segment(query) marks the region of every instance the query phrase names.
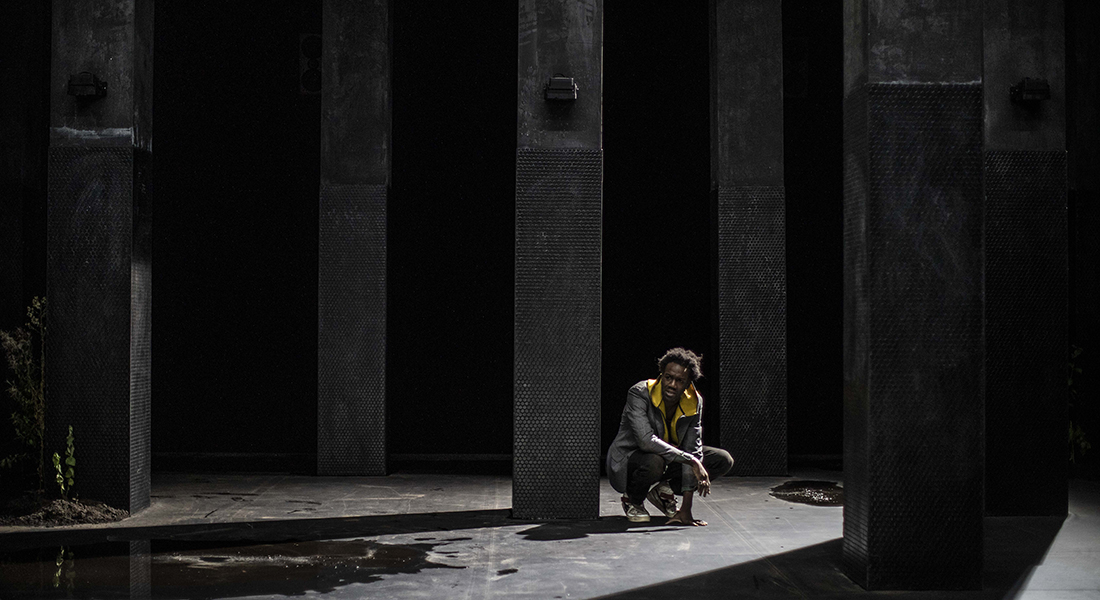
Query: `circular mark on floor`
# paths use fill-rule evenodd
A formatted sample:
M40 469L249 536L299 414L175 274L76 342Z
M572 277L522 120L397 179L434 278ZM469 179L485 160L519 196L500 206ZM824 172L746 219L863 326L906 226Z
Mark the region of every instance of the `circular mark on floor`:
M844 502L844 490L835 482L825 481L798 480L786 482L771 489L770 495L784 501L820 506L841 506Z

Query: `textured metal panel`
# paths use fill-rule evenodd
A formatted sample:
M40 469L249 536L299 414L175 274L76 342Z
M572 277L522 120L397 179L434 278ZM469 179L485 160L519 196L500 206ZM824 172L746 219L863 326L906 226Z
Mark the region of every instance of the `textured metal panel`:
M387 190L385 185L323 183L320 192L319 242L318 403L318 473L328 475L384 475L386 468L386 357L386 212Z
M134 160L132 148L53 147L49 149L48 226L48 258L49 340L47 346L49 448L64 451L66 427L74 426L76 456L78 461L75 491L83 498L95 499L129 509L131 498L130 414L132 265Z
M150 153L134 149L134 174L132 224L132 248L130 294L130 473L130 508L131 514L147 507L150 502L151 472L151 397L152 273L152 178Z
M719 189L719 307L721 389L725 391L720 405L722 444L735 458L735 472L740 475L782 475L787 473L787 449L785 195L782 186L742 186Z
M985 153L986 222L985 323L986 337L986 433L987 437L986 506L989 513L1003 515L1065 515L1068 507L1065 455L1066 394L1065 387L1067 300L1067 285L1066 153L1053 151L1011 151Z
M513 514L518 518L541 519L568 518L596 519L599 513L600 421L602 198L602 152L597 150L545 150L521 149L517 151L516 217Z
M845 493L865 511L851 529L858 537L861 527L867 535L845 543L846 562L858 570L850 574L869 589L959 589L980 587L982 560L983 401L982 396L982 294L981 85L874 84L867 86L867 165L865 206L846 211L849 270L863 253L862 271L846 275L854 302L865 307L845 307L857 323L865 309L866 346L858 346L858 334L846 332L847 352L864 351L866 355L847 357L849 406L860 404L859 395L866 394L866 434L855 433L846 440L854 444L860 435L865 447L845 454L867 462L852 467L866 470ZM857 192L846 203L860 200ZM849 173L850 185L859 183Z
M842 557L845 570L851 578L861 585L866 586L870 521L870 493L868 475L869 397L867 391L867 370L869 327L867 296L865 281L867 258L865 239L867 208L868 176L867 95L865 85L859 85L844 101L844 197L843 201L844 219L844 322L843 326L844 370L844 482L845 492Z

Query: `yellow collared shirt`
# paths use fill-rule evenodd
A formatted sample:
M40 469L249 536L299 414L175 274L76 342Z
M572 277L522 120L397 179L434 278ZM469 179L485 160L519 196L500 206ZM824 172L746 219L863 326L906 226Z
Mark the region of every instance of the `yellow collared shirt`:
M671 427L666 427L662 436L663 440L678 446L680 442L676 425L679 418L685 416L696 415L698 408L698 396L693 384L690 384L681 396L679 404L671 421ZM662 399L662 385L659 379L651 379L647 381L651 402L661 413L665 423L669 423L669 419L666 413L666 406Z

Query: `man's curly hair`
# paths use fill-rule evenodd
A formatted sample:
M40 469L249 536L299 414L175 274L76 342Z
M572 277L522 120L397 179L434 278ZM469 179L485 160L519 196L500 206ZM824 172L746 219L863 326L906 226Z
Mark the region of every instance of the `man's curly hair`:
M702 355L698 355L693 352L682 347L676 347L667 351L658 361L659 372L663 373L665 368L670 362L678 364L690 372L690 377L693 382L697 381L704 375L701 369Z

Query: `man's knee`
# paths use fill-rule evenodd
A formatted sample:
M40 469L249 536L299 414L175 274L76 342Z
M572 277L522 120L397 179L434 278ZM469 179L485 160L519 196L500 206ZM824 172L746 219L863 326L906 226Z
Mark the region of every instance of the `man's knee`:
M723 449L710 447L704 456L704 466L707 470L711 478L721 477L731 470L734 463L734 460L729 452Z
M641 452L637 452L629 458L628 477L628 487L632 488L647 487L659 481L665 469L665 462L659 455Z
M629 460L634 474L641 476L650 476L657 478L665 471L665 462L663 458L656 454L636 452Z

